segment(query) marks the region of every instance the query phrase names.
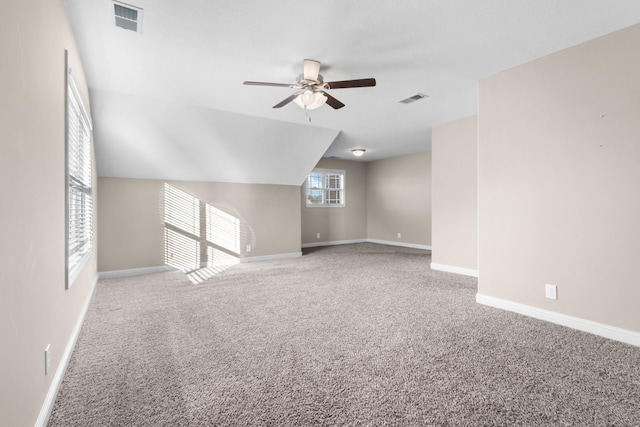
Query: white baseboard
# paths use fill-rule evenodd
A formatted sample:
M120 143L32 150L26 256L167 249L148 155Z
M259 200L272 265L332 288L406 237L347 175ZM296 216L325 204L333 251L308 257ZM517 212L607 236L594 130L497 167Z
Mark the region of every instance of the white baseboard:
M176 271L176 269L170 266L165 265L161 266L140 268L108 271L98 273L100 279L116 278L148 274L160 273L170 271ZM241 263L267 261L272 260L301 257L302 256L302 252L294 252L292 253L285 253L261 256L239 258L237 261ZM207 264L203 263L201 268L206 268Z
M240 258L240 263L257 262L268 261L273 260L293 258L301 257L303 253L299 252L294 252L290 253L285 253L269 255L261 256L248 257Z
M322 242L304 243L300 246L303 248L317 247L337 245L360 243L368 242L367 241L366 239L354 239L352 240L346 240L332 241Z
M588 320L538 308L502 299L480 294L476 294L476 302L485 305L521 314L593 334L632 345L640 347L640 332L631 331Z
M403 247L412 248L416 249L431 250L432 248L431 246L427 245L409 243L396 241L391 241L375 239L366 239L367 242L387 245Z
M99 279L115 278L132 276L165 272L170 271L174 271L175 269L169 266L162 266L139 268L130 269L99 272L98 275Z
M94 293L98 279L97 275L91 287L91 288L88 296L81 310L80 315L75 325L69 340L61 357L60 362L51 382L46 396L35 424L35 427L46 427L57 395L77 340L85 317Z
M431 262L430 267L432 270L436 270L446 272L464 275L478 278L478 270L465 268L461 267L447 265L435 263Z

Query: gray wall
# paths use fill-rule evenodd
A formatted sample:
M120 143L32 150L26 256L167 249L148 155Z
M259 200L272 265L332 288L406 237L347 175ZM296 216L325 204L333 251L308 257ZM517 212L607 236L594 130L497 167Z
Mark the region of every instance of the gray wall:
M432 267L477 276L477 198L477 118L474 116L434 127L432 131L432 167L433 171L432 184Z
M301 204L302 244L316 244L324 242L332 242L350 240L364 240L367 236L367 227L366 218L367 214L366 197L367 186L366 179L366 173L367 163L335 159L321 159L315 168L336 169L345 170L345 184L346 206L342 208L332 207L306 207L306 180L301 189ZM320 239L316 236L320 232Z
M402 156L368 163L367 172L367 235L369 239L379 240L418 245L431 246L431 151ZM397 238L397 233L401 233L401 238Z
M54 377L62 375L62 359L97 277L95 254L84 267L70 289L65 291L65 69L64 50L69 49L72 67L82 90L88 95L75 44L62 1L9 1L0 17L0 54L2 61L0 68L0 190L3 206L0 215L0 293L0 334L2 338L0 356L0 425L17 427L34 425L51 389ZM47 345L51 346L51 370L46 376L44 370L44 352Z
M640 251L640 142L640 24L509 70L479 82L479 293L485 295L635 331L640 331L639 311L640 287L635 269ZM545 299L544 283L558 285L558 300Z
M377 239L402 244L430 245L430 152L367 163L335 159L321 159L316 167L345 170L347 204L345 208L306 208L305 203L305 188L294 186L172 181L100 177L98 181L100 188L98 226L101 237L98 249L98 271L112 271L162 266L164 262L164 230L161 206L164 182L168 182L209 204L222 205L238 214L252 230L254 236L246 236L241 245L241 258L245 258L299 253L301 245L356 240ZM375 219L377 234L369 235L367 226L370 216ZM385 192L370 191L369 182L385 187ZM252 252L246 253L246 243L252 243ZM402 238L395 237L397 232L402 232Z
M196 197L203 202L222 209L242 220L244 230L249 231L242 235L240 258L245 258L300 253L300 187L294 186L263 184L246 184L113 178L99 177L100 190L98 227L102 237L98 249L99 257L98 268L100 272L164 266L164 231L162 207L165 182ZM251 252L246 251L246 244L252 244Z
M305 203L305 184L301 188L302 230L302 245L309 245L357 240L372 240L401 245L416 245L422 247L431 245L431 153L427 151L368 163L335 159L321 159L316 168L345 169L346 191L346 208L306 208ZM397 233L401 233L401 237L397 238ZM317 232L322 236L317 239Z

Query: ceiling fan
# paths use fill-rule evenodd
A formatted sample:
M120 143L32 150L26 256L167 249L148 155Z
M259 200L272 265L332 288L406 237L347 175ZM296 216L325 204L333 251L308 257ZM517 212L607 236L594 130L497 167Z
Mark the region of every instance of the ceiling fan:
M376 85L376 80L372 78L328 82L324 82L321 74L319 74L320 66L320 62L313 60L305 59L303 63L303 73L298 78L298 82L293 84L244 81L244 85L287 87L300 90L286 98L279 103L273 106L273 108L280 108L288 104L292 101L304 109L316 109L326 103L336 110L346 105L326 92L326 90L335 89L361 87L370 87Z

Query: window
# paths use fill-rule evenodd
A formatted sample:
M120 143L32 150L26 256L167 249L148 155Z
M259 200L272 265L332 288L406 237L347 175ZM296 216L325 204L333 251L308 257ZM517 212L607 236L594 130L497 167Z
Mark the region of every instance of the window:
M314 169L307 179L307 190L306 207L317 207L321 206L328 207L345 207L345 170Z
M88 259L92 252L93 242L93 212L92 189L92 130L90 117L87 113L83 99L74 79L71 69L67 66L66 145L66 202L67 236L66 244L67 272L66 285L68 289L83 263Z

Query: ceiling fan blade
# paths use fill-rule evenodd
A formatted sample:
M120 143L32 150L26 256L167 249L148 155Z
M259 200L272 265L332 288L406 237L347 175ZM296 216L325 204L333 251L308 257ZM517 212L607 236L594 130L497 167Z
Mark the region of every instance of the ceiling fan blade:
M337 81L324 83L323 87L327 89L352 88L357 87L371 87L376 85L376 80L373 78L364 78L366 79L347 80L341 81Z
M280 83L259 82L251 81L244 81L243 83L244 85L265 86L286 87L294 88L299 86L296 85Z
M273 106L272 108L280 108L286 105L295 99L301 92L298 92L291 95L279 103Z
M320 62L313 60L305 59L303 63L303 78L306 80L317 81L320 68Z
M323 95L327 98L326 103L330 106L335 109L339 109L345 106L346 105L332 96L325 92L323 92Z

